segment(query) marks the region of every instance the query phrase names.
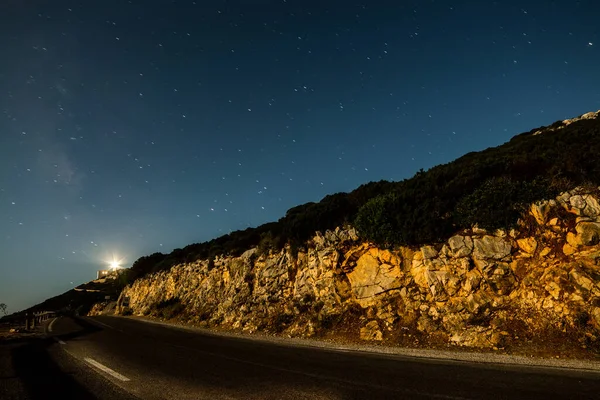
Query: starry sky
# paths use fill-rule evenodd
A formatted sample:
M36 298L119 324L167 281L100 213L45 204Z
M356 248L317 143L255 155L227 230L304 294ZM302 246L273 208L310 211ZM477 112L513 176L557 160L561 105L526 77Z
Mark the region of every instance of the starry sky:
M15 312L90 280L114 258L127 267L140 256L205 241L229 232L279 219L291 207L341 191L350 191L368 181L405 179L419 170L450 161L468 152L499 145L518 133L600 108L600 40L598 20L600 5L597 1L377 0L226 0L204 1L80 0L76 1L6 0L0 6L0 301Z

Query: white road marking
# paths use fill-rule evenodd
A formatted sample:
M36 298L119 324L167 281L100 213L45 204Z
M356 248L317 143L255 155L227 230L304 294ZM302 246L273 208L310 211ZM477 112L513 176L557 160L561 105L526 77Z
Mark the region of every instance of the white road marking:
M67 344L63 341L55 337L54 339L60 344L62 345L66 345Z
M99 321L95 319L87 319L89 320L93 323L95 323L110 329L115 329L115 328L109 325Z
M94 360L90 358L84 358L84 360L93 366L110 375L115 378L125 382L130 381L130 379L109 368Z
M119 332L124 333L124 331L120 329L116 328L105 323L99 321L95 319L90 318L86 318L87 321L89 321L94 324L94 323L105 327Z

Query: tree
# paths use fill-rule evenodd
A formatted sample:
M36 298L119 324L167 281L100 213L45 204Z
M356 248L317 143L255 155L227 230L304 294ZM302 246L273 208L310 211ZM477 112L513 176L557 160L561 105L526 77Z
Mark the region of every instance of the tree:
M373 198L366 202L359 210L355 220L355 225L362 237L379 245L387 247L398 243L398 229L397 222L395 218L395 206L398 201L398 196L394 193L389 193Z
M0 312L1 310L4 315L7 315L7 308L6 304L2 303L0 303Z
M458 203L455 210L455 216L458 227L469 228L476 224L481 228L489 230L512 228L516 224L519 217L526 209L529 204L542 199L552 198L558 194L549 188L550 183L542 179L530 181L518 181L504 176L490 178L472 193L462 198Z

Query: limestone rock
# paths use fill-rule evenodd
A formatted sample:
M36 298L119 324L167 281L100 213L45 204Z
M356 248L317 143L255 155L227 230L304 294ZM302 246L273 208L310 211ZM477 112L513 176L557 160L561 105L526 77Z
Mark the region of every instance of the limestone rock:
M447 240L454 257L465 257L470 256L472 252L474 247L472 238L468 236L456 235Z
M600 307L594 307L591 312L590 314L592 323L596 329L600 330Z
M581 272L576 270L572 270L569 274L570 278L574 281L574 283L582 289L589 291L593 289L594 283L591 279Z
M577 215L583 215L583 211L587 205L585 201L582 196L578 195L573 195L569 200L569 202L571 206L574 210L576 210Z
M379 341L383 340L383 335L380 329L378 322L375 320L371 320L364 326L360 330L360 339L364 340L373 341Z
M479 228L476 224L472 229L473 233L477 235L484 235L488 232L485 229L481 228Z
M566 192L562 194L557 198L564 208L575 215L588 217L596 220L600 215L600 205L597 198L589 194L583 193L579 187L570 192L572 193Z
M450 342L461 346L465 346L479 348L489 348L493 346L493 344L490 340L491 333L489 329L479 326L471 327L460 332L457 332L452 335L450 339Z
M489 235L481 238L477 238L473 239L474 245L474 256L479 259L501 259L511 254L511 245L504 239Z
M554 282L549 282L545 287L546 291L556 300L558 300L560 296L561 290L561 289L558 283Z
M540 225L544 225L547 220L549 212L555 204L554 200L549 201L543 201L535 203L530 206L530 214L535 218L536 222Z
M438 329L438 324L436 324L430 316L426 314L422 314L417 321L417 329L421 332L428 333L432 333L437 331Z
M594 197L590 195L584 195L583 197L586 203L586 206L584 212L585 215L594 219L599 217L600 215L600 205L597 199Z
M250 249L245 251L241 256L242 259L244 260L248 260L257 253L257 248L252 248Z
M563 253L568 256L573 254L577 252L577 249L568 243L565 243L563 246Z
M465 308L471 313L476 313L483 308L489 304L491 300L490 296L484 292L480 291L470 295L466 297Z
M482 277L481 273L477 270L473 270L469 271L464 282L463 287L464 291L469 294L479 289L479 286L482 279Z
M353 271L347 275L351 285L356 300L364 307L369 305L375 301L373 297L387 291L400 288L401 284L399 280L401 273L399 267L386 264L379 264L378 260L370 253L366 253L358 259L357 265Z
M600 241L600 223L594 222L582 222L576 225L577 236L577 240L580 245L587 246L597 245Z
M544 247L540 252L539 255L540 257L544 257L551 253L552 250L548 247Z
M438 253L438 251L432 246L424 246L420 248L423 256L423 259L431 259L437 257Z
M537 241L532 237L527 237L529 238L518 239L517 242L518 245L521 250L531 255L533 255L535 252L537 248Z
M421 264L411 269L411 275L415 283L422 288L429 289L431 285L435 284L436 281L435 272L431 271L427 266Z

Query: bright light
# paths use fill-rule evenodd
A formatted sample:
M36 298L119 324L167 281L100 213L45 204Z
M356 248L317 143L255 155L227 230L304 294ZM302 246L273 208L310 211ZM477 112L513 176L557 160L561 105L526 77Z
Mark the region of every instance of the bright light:
M105 257L103 261L107 264L107 268L114 271L114 270L118 270L124 268L123 265L126 264L126 259L120 257L114 253L110 255L107 255L106 259Z

